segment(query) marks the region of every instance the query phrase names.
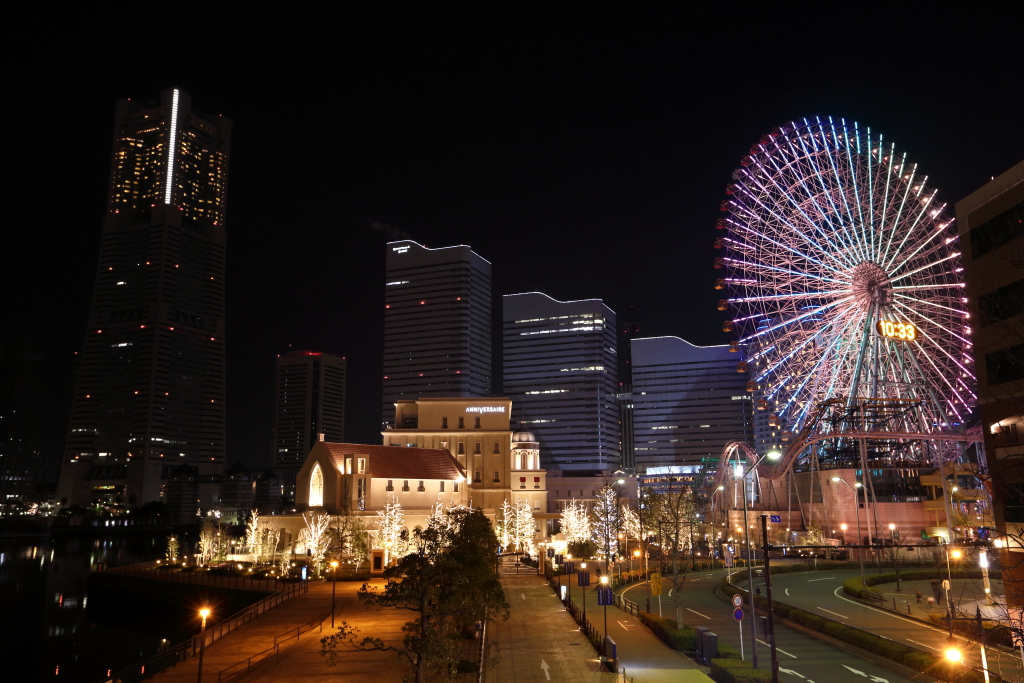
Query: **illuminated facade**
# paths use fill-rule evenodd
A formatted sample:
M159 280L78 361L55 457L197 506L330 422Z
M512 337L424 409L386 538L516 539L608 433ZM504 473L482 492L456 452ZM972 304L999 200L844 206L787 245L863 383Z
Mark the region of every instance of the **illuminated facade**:
M202 476L220 474L224 464L224 297L225 215L231 121L222 117L207 117L192 113L189 95L169 88L153 102L119 101L116 108L109 192L103 226L98 268L73 403L57 496L69 505L121 498L139 503L160 499L163 477L185 463Z
M385 322L382 423L386 425L395 417L395 402L423 397L487 397L491 391L491 264L464 245L431 249L408 240L387 244L385 295Z
M535 435L540 445L543 466L548 469L587 471L617 470L620 466L620 429L617 345L615 313L599 299L560 302L540 292L503 296L503 390L513 401L516 413L511 417Z
M1007 602L1024 607L1024 340L1024 180L1024 162L1020 162L958 203L956 207L957 223L964 260L967 299L971 314L971 335L978 385L978 400L992 485L992 498L995 522L1006 547L1001 558Z
M309 351L293 351L276 358L275 404L272 440L272 459L274 470L285 482L287 497L293 497L295 476L301 468L309 452L318 438L318 434L323 433L328 441L344 442L344 420L347 365L345 359L331 354Z
M676 336L632 339L631 345L635 463L638 474L697 474L702 463L717 463L726 444L734 440L751 442L751 395L746 392L746 376L735 370L740 353L731 353L729 345L698 347Z

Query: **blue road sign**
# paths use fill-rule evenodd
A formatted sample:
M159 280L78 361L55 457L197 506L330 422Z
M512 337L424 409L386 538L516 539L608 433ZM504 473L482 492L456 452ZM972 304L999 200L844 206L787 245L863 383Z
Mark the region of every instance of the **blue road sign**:
M736 608L733 613L733 618L737 621L742 621L744 614L743 610L739 608Z
M770 515L770 520L768 520L772 523L780 523L781 521L781 515Z
M609 586L600 586L597 588L598 596L598 606L607 605L613 605L613 589Z
M563 563L563 571L568 574L574 573L575 569L575 563L571 561Z
M555 562L558 564L563 564L563 555L561 554L556 554L555 557Z
M580 572L577 574L578 580L578 585L582 587L590 586L590 572Z
M547 551L547 556L548 558L552 558L555 556L555 552L553 548L548 548Z

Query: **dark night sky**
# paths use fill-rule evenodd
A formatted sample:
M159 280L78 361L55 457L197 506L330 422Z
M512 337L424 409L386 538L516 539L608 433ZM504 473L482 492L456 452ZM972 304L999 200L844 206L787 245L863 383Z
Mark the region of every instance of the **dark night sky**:
M430 9L382 5L375 12L257 19L193 15L171 28L155 17L66 16L43 30L38 16L22 22L22 50L7 65L9 191L0 260L5 306L0 333L42 338L51 353L51 417L45 444L54 478L66 420L66 386L70 356L81 344L95 270L108 174L114 100L149 97L172 85L191 94L194 110L235 120L229 185L227 300L228 460L268 465L274 356L290 346L328 351L349 357L348 440L378 442L385 236L373 224L391 225L428 246L466 243L494 264L494 294L539 290L561 299L601 297L623 318L632 304L646 335L675 334L697 343L725 343L713 288L714 224L729 174L752 143L775 126L797 116L830 115L859 121L884 135L919 164L949 205L1024 157L1024 58L1020 47L1021 3L978 3L968 11L944 14L932 7L895 12L896 4L845 4L843 12L821 14L821 4L722 5L696 13L643 2L641 8L600 3Z

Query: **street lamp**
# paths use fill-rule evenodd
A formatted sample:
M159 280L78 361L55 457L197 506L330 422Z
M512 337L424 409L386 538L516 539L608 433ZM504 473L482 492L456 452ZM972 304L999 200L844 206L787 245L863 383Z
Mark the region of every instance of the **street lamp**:
M633 551L632 557L633 557L637 558L638 562L639 562L641 555L641 550L637 549ZM632 560L631 558L630 571L632 571Z
M199 658L198 667L198 679L197 683L201 683L202 679L203 660L205 649L205 633L207 617L211 614L211 610L208 608L203 608L198 611L202 619L201 626L201 637Z
M331 627L334 628L335 611L336 601L335 603L336 587L336 575L338 564L337 560L329 562L332 568L332 604Z
M745 473L739 458L738 449L734 449L737 461L733 468L734 478L740 480L741 486L744 520L745 549L746 548L749 592L752 612L756 617L756 606L754 600L754 582L752 564L752 557L750 541L748 509L746 491L746 478L760 463L765 458L775 461L782 457L782 452L773 450L756 459ZM756 630L756 619L750 619L752 647L752 666L757 669Z
M861 527L859 513L859 498L857 490L862 488L862 484L858 482L852 485L844 479L838 476L834 476L830 479L834 482L841 482L850 488L855 493L855 508L857 523L857 535L858 541L857 545L861 544L863 537L861 533ZM858 547L858 557L863 590L867 589L863 559L863 550Z
M979 565L982 570L984 591L987 605L991 606L993 602L991 594L991 588L988 569L989 567L989 563L986 551L982 550L979 555Z
M583 628L585 634L586 632L586 626L587 622L586 617L586 582L583 583L582 590L583 620ZM586 569L586 563L584 560L581 564L581 569L584 570Z
M609 601L605 600L604 609L604 633L603 633L606 644L607 642L607 609L607 602ZM604 588L605 591L609 590L608 586L609 582L607 574L600 578L600 582Z

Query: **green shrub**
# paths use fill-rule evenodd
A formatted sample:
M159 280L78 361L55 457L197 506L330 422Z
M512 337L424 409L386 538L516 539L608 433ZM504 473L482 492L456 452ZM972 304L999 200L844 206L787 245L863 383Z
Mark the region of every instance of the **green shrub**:
M754 683L764 681L771 681L771 672L752 668L751 664L742 660L717 658L711 660L711 669L710 674L713 679L719 683Z
M678 629L676 620L662 618L646 612L642 612L638 615L642 623L646 626L661 640L673 649L678 651L689 652L695 651L695 633L693 629L686 626L682 629Z

